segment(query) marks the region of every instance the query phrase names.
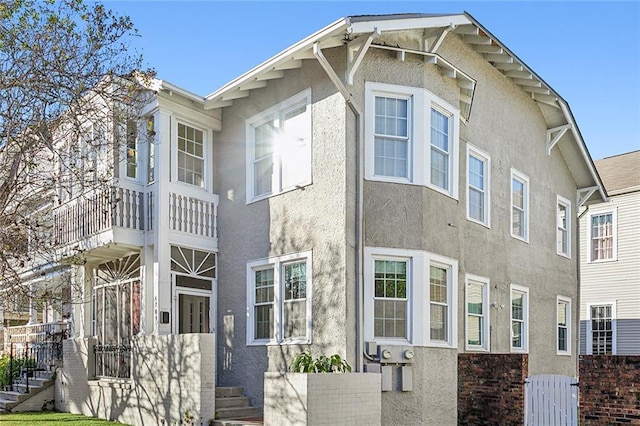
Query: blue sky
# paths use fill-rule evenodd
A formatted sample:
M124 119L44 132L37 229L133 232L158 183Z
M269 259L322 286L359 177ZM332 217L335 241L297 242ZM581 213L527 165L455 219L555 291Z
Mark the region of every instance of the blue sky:
M203 96L211 92L303 38L342 17L353 15L395 13L456 13L467 11L539 75L569 103L592 157L596 159L640 149L640 1L615 2L511 2L459 1L437 2L413 1L407 2L385 1L291 1L283 2L261 1L129 1L105 0L106 4L119 13L131 17L141 35L132 45L143 53L146 64L158 70L158 77Z

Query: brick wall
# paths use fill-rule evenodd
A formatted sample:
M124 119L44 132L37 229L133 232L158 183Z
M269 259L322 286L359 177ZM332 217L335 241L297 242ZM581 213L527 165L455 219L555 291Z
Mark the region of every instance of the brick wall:
M524 418L524 382L528 374L528 356L524 354L485 354L463 353L458 355L458 425L522 425Z
M640 425L640 356L622 356L584 355L580 357L579 370L580 405L580 415L581 425L599 425L603 424L612 425Z

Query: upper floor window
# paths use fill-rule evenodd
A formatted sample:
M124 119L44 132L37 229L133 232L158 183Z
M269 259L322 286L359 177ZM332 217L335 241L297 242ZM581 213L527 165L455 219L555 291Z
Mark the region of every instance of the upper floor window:
M309 89L247 120L247 203L303 186L311 183L311 90Z
M247 344L292 343L311 343L311 291L312 285L311 274L312 270L311 259L312 255L310 251L252 262L247 265L247 291L248 309Z
M561 196L557 196L557 223L556 227L557 243L557 254L568 257L572 256L571 255L571 202Z
M511 301L510 305L511 313L511 348L512 352L526 352L528 348L529 322L528 314L529 308L529 288L512 285L511 288Z
M489 350L489 279L471 275L467 275L465 280L466 284L465 298L466 302L466 348L470 350Z
M468 171L467 178L467 219L477 222L488 227L490 223L490 201L489 203L490 195L489 179L490 167L490 157L475 147L468 145L467 167Z
M367 82L366 87L365 120L365 152L366 158L365 175L366 179L427 186L457 199L459 128L459 111L427 90L422 88Z
M571 300L565 297L558 296L557 301L557 353L563 355L571 354Z
M147 182L151 183L155 181L155 137L156 133L155 128L155 120L154 116L149 116L146 120L146 137L148 153L147 170Z
M457 324L456 310L457 304L457 261L422 251L385 248L365 248L365 338L388 344L407 344L455 347Z
M616 225L616 210L610 210L606 211L596 211L589 214L588 236L589 254L589 261L615 260L617 256Z
M204 140L204 132L200 130L182 123L178 123L177 148L177 166L178 173L177 177L178 181L200 187L205 187L204 174L204 153L205 149Z
M138 131L137 128L137 122L134 120L128 120L126 124L126 175L128 178L137 179L138 175L138 159L137 136Z
M524 241L528 241L529 234L528 230L529 226L529 178L525 175L512 168L511 173L511 236L520 239Z

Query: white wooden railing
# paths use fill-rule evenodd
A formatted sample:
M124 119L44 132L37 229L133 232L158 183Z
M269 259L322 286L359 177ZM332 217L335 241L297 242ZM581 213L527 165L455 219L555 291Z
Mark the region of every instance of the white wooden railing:
M188 233L200 236L217 238L217 203L214 201L209 201L190 196L170 192L169 197L169 225L172 230Z
M76 242L114 227L120 227L135 230L144 230L145 214L144 193L135 189L119 187L107 187L89 191L55 209L53 213L54 237L57 245L61 245Z

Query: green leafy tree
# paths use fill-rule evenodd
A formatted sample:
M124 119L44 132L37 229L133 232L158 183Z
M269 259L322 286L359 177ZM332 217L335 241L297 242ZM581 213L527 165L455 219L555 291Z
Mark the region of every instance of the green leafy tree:
M80 146L79 141L88 122L103 123L121 113L132 113L142 88L130 76L149 76L151 72L140 72L142 61L140 54L130 52L130 43L137 32L128 16L119 16L100 3L85 3L81 0L0 0L0 302L23 297L26 289L18 285L20 275L34 271L37 266L49 262L53 264L58 261L50 218L51 209L61 202L60 192L64 185L83 180L83 190L92 171L83 157L96 150L108 150L106 138L94 136ZM66 144L57 143L63 131ZM98 178L90 184L98 184Z

